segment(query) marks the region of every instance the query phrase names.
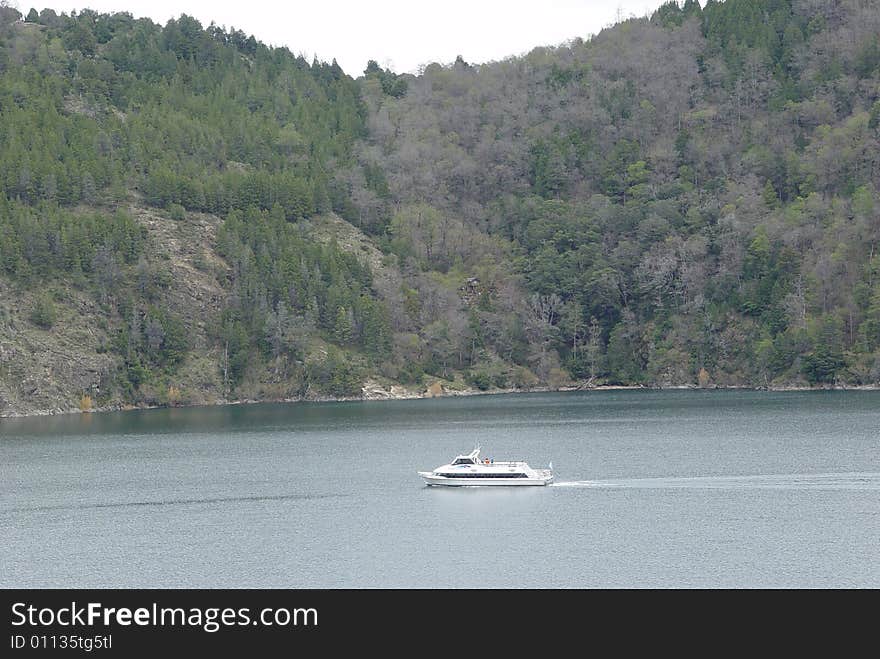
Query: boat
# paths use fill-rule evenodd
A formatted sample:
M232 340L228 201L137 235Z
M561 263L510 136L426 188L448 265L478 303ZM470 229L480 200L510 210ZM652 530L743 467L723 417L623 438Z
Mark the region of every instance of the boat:
M533 469L524 461L498 461L488 458L480 458L480 447L465 455L459 455L451 463L438 467L431 472L423 471L418 472L427 485L432 486L543 486L553 482L552 462L548 469Z

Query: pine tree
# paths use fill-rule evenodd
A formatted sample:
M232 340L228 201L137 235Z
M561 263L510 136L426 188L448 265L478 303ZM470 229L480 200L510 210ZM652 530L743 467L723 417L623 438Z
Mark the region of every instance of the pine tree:
M341 345L346 346L350 343L353 335L353 324L351 318L350 311L343 306L339 306L337 309L333 331L333 335L336 342Z

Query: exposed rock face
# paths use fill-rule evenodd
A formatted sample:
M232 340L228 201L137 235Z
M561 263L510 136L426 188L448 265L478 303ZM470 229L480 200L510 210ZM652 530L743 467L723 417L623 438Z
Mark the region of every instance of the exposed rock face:
M400 385L392 384L384 385L373 380L368 380L365 384L362 390L362 398L366 400L382 400L405 399L419 398L423 396L419 391L414 391Z
M442 396L444 392L443 385L439 382L435 381L427 387L426 394L425 392L426 397L433 397Z
M99 395L115 368L114 358L110 354L98 352L98 347L106 338L106 332L93 320L100 315L97 303L88 294L66 289L55 294L63 299L56 304L59 312L53 328L45 331L27 320L34 305L35 293L15 290L6 282L0 279L0 415L77 412L82 395Z
M217 216L199 213L187 213L185 221L174 221L152 210L132 208L131 211L141 224L147 228L151 241L155 246L155 253L167 267L171 283L165 291L166 300L171 308L181 315L193 343L192 348L197 351L203 351L208 348L205 335L207 323L221 311L226 294L217 278L229 268L224 260L217 255L214 249L217 231L222 222Z
M111 385L122 362L120 357L109 349L120 322L112 303L102 306L90 290L78 288L69 282L54 280L48 289L58 316L49 330L38 327L29 319L41 287L25 290L0 277L0 416L80 412L84 396L91 397L93 409L116 409L125 405ZM215 216L189 213L185 221L175 221L154 211L132 206L129 211L147 229L150 257L167 269L169 283L162 292L163 303L183 321L193 350L191 355L177 371L170 392L182 392L182 403L214 403L222 398L222 382L219 376L221 356L206 338L208 326L220 311L226 295L217 278L226 270L226 264L214 251L216 233L221 221Z

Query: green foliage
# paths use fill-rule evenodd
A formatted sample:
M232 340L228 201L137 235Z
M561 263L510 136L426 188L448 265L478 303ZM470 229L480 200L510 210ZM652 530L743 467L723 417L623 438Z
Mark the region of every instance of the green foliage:
M685 0L682 6L677 0L669 0L658 8L652 16L651 20L665 27L676 27L681 25L687 19L695 16L699 17L701 13L701 8L700 3L696 0Z
M565 154L560 145L554 142L539 142L531 148L531 183L536 194L546 198L555 198L563 189L566 182L566 161Z
M425 374L425 369L421 363L410 361L404 363L398 372L397 377L402 383L409 384L421 384Z
M211 212L226 217L217 248L234 266L229 299L211 336L223 354L224 387L229 394L266 355L302 360L309 335L316 332L378 360L390 352L391 334L387 311L372 291L369 269L334 245L316 245L292 224L321 212L348 209L350 192L329 173L352 164L354 142L365 133L366 111L356 84L334 63L308 62L284 48L270 48L241 32L204 26L185 14L163 26L125 14L106 15L88 11L69 15L31 11L27 19L43 29L0 34L14 39L13 66L4 65L10 55L0 43L0 272L29 286L57 276L90 288L118 326L112 348L124 361L119 383L129 399L175 372L191 350L187 329L165 300L169 272L145 250L145 231L124 211L110 211L132 197L165 210L174 221L187 221L187 211ZM324 388L351 391L352 374L331 362ZM380 167L367 170L368 188L387 197L387 185ZM388 94L404 94L406 82L387 72ZM34 322L50 327L50 306L39 303Z
M308 62L288 51L183 15L162 26L124 14L29 12L24 26L7 6L0 15L0 274L29 290L61 280L93 294L112 321L122 386L130 397L174 375L191 350L187 329L167 297L170 275L146 244L145 231L121 208L146 203L185 226L203 211L223 218L215 246L230 268L220 279L227 293L210 333L210 350L221 352L225 395L267 370L326 395L357 395L363 378L376 372L412 383L462 372L475 388L562 380L560 366L579 379L628 384L693 383L701 368L719 385L803 381L818 384L868 380L880 346L880 227L876 154L880 151L880 104L875 93L880 57L875 8L860 3L800 3L789 0L664 3L650 19L630 19L591 38L482 66L431 64L419 75L397 75L371 61L358 82L345 75L336 63ZM374 279L366 259L313 230L331 210L371 235L394 276Z
M31 321L40 328L48 330L52 328L56 321L57 317L57 310L49 294L47 293L41 293L36 297L30 317Z
M876 131L880 125L880 99L872 105L869 117L869 128Z
M96 278L103 273L99 272L100 259L95 260L102 248L111 254L114 263L133 264L144 248L144 232L127 213L86 212L64 208L44 202L35 207L16 201L8 201L0 197L0 267L5 274L26 281L38 276L51 276L61 274L80 276L84 274Z
M337 343L341 345L345 345L351 341L354 329L353 326L353 321L351 316L344 306L339 306L337 312L334 324L333 331L334 338Z
M38 18L48 29L34 35L48 54L44 59L24 59L0 74L0 194L32 205L49 200L64 205L97 202L115 186L136 183L149 203L162 208L175 203L186 209L222 213L255 205L267 210L280 203L290 221L314 214L319 200L332 198L327 170L331 158L337 165L349 159L354 138L364 132L364 110L354 81L343 75L336 64L309 63L285 49L271 49L238 32L228 33L213 26L206 29L186 14L161 27L146 19L134 20L128 14L105 15L83 12L76 16Z
M122 357L124 365L121 384L131 397L144 384L152 381L154 377L164 374L173 374L178 366L185 358L190 348L187 330L179 317L165 308L151 305L142 309L132 298L121 303L120 310L123 321L116 335L113 345L114 351Z
M313 362L307 365L307 376L309 384L326 394L339 397L356 396L361 394L363 376L360 368L345 357L343 353L337 349L331 347L323 360Z
M486 391L492 386L493 382L492 378L489 373L482 371L470 371L467 376L468 383L482 391Z
M234 385L241 381L248 354L265 353L300 352L302 344L296 333L319 331L328 340L347 348L362 349L369 358L380 359L388 353L391 333L388 316L383 303L373 296L371 271L353 255L343 251L334 243L322 245L309 239L300 226L286 222L283 210L276 206L271 213L252 207L244 213L230 212L218 235L218 249L233 267L231 286L234 296L226 312L227 326L221 341L229 341L232 347L230 381ZM332 378L321 376L322 386L329 386Z
M402 262L424 271L448 272L448 261L437 257L443 222L462 217L503 244L485 262L512 264L526 290L507 307L468 292L456 323L467 326L470 360L491 352L529 366L543 380L560 364L577 378L629 384L692 383L702 367L715 384L860 381L880 346L880 304L875 304L880 270L868 266L880 249L876 156L880 143L875 79L880 64L875 7L835 4L821 7L785 0L733 0L701 2L665 2L649 20L630 19L591 38L477 68L433 65L409 81L410 92L399 100L371 95L375 150L382 149L390 192L398 207L390 225L390 247ZM403 291L406 318L421 319L434 304ZM843 322L831 344L817 329L828 316ZM444 333L422 331L428 349L440 345Z
M375 60L370 60L364 72L365 78L378 80L384 94L398 98L405 95L408 87L406 79L402 76L396 74L390 70L382 69Z
M827 317L819 323L813 343L813 350L803 357L803 371L810 384L823 384L835 382L839 372L845 365L842 346L842 324L837 318Z
M183 206L175 203L171 203L168 209L170 218L179 221L186 219L186 212Z
M226 309L223 314L222 325L219 340L223 348L224 358L223 362L224 388L229 391L239 384L244 377L253 352L251 339L246 325L238 318L238 314L233 309Z
M360 318L360 338L364 351L369 355L377 359L387 356L391 349L392 335L388 312L384 304L370 295L364 294L357 299L355 306L357 310L356 318Z

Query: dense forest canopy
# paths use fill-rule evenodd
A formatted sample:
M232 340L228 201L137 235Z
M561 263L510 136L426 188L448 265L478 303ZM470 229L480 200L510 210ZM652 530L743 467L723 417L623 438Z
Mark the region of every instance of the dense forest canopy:
M170 285L138 215L150 208L179 223L201 212L223 218L212 249L228 266L221 277L225 295L204 348L222 353L223 395L233 395L250 371L271 370L298 390L354 395L368 376L424 385L426 378L462 378L480 388L566 383L771 385L879 382L880 369L880 4L873 0L669 1L649 17L626 20L592 37L487 64L430 64L418 76L396 74L372 62L356 81L333 63L307 61L286 48L270 48L238 30L203 25L185 14L163 26L125 14L27 12L0 5L0 275L23 291L49 290L55 282L91 291L106 316L109 349L120 364L102 392L136 401L145 382L172 382L177 368L198 350L165 291ZM313 220L334 214L351 224L385 255L377 266L335 242L316 239ZM63 291L37 297L31 321L50 332Z
M142 233L125 210L128 199L165 210L181 221L192 211L210 212L226 218L217 248L233 268L227 283L230 294L213 337L226 350L225 377L234 387L248 362L260 355L297 352L293 320L309 331L334 331L340 311L353 326L348 340L359 342L378 355L385 350L387 330L364 330L384 318L374 307L369 274L357 260L335 248L308 244L296 221L346 206L349 193L333 177L350 159L355 141L365 136L366 111L356 82L343 74L337 63L308 62L285 49L271 49L238 31L204 26L185 15L162 26L124 14L107 15L86 11L71 16L30 12L25 22L5 25L0 48L0 262L3 274L29 285L64 276L91 287L121 320L113 345L125 360L121 381L129 394L152 375L172 371L188 349L172 313L162 307L162 267L145 248Z
M458 260L471 267L499 260L493 245L503 239L514 267L504 275L522 275L528 295L525 319L540 322L531 343L548 343L545 355L556 352L572 375L622 383L695 383L702 368L716 383L764 385L773 382L876 382L880 374L880 292L878 288L880 67L880 4L871 1L753 0L666 3L649 18L628 20L592 38L485 65L431 65L409 81L406 95L395 99L367 81L363 90L370 107L370 134L360 156L385 173L395 206L389 222L394 250L418 259L424 268L445 270Z

